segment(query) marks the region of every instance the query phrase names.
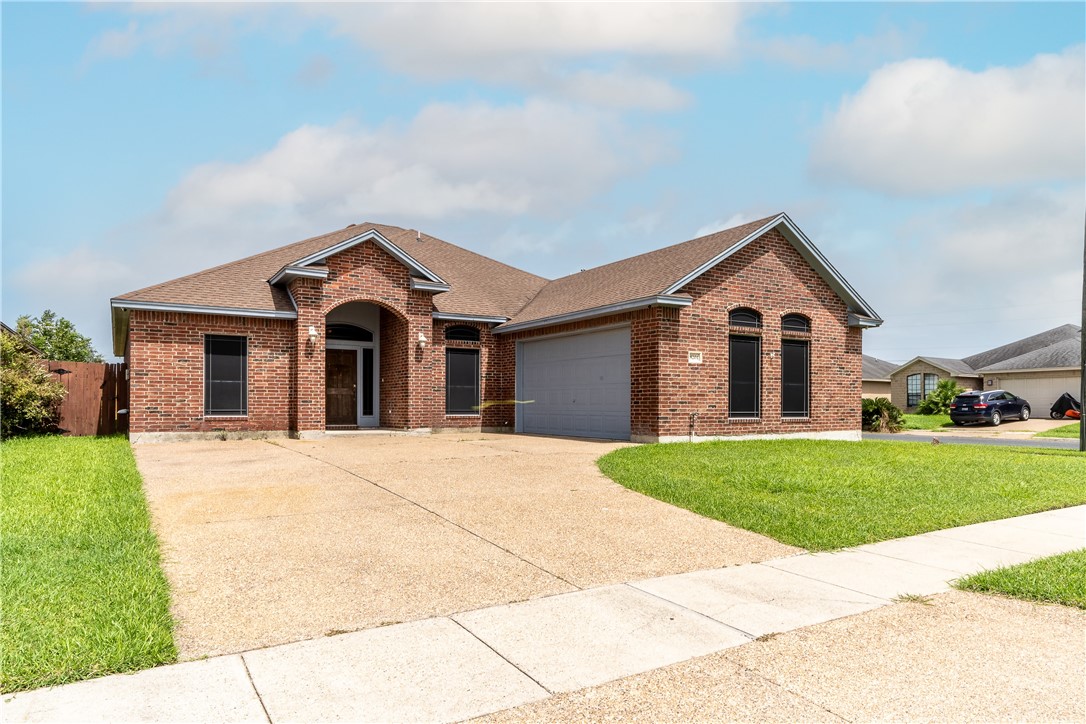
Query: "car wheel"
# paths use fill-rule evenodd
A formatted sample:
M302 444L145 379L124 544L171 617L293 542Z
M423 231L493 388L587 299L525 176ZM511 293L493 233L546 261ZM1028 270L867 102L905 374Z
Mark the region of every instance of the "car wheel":
M1002 420L1001 414L998 410L992 412L991 419L991 426L999 426Z
M1023 421L1027 421L1030 419L1031 411L1028 406L1023 406L1020 418Z
M960 427L965 425L964 421L956 420L957 421L953 421L955 426L959 426Z
M1064 413L1056 411L1051 411L1049 416L1053 419L1063 419L1064 417Z

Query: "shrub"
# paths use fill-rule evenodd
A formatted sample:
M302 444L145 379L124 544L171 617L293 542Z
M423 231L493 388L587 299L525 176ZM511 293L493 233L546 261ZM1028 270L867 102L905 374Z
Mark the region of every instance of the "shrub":
M20 339L12 334L0 334L0 437L7 438L17 435L44 432L55 429L58 418L58 406L66 393L64 386L52 378L50 374L35 358Z
M953 400L964 391L953 379L944 379L939 381L935 389L923 400L918 404L917 413L925 415L949 414Z
M900 431L904 425L904 419L901 410L892 404L887 398L880 397L872 399L862 399L862 429L874 432L887 432L892 433Z

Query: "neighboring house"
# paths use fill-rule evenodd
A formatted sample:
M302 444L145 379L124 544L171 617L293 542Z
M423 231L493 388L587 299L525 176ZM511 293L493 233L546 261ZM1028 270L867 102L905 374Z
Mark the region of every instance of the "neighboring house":
M894 363L866 355L862 355L862 397L870 399L882 397L892 401L892 394L890 373L899 366Z
M6 323L0 322L0 334L9 335L13 337L26 349L35 356L40 358L44 358L43 353L23 335L16 330L8 326Z
M1030 401L1035 414L1046 411L1064 391L1078 396L1082 371L1080 343L1081 327L1068 324L961 359L954 359L920 356L895 369L891 375L894 399L905 402L903 409L913 411L922 399L933 390L940 379L953 378L963 389L1005 389Z
M376 427L417 430L453 428L652 441L725 436L816 436L859 439L862 328L880 325L881 319L784 213L673 246L549 281L416 231L366 222L111 299L115 351L130 365L130 432L149 439L208 435L212 431L319 436L330 430Z

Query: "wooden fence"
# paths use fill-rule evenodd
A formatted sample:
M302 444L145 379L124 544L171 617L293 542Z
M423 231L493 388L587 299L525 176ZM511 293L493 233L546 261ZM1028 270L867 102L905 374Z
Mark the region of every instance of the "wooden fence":
M73 436L104 435L128 431L128 415L129 395L126 365L122 363L94 363L59 361L43 361L54 376L69 390L61 405L59 426L64 434Z

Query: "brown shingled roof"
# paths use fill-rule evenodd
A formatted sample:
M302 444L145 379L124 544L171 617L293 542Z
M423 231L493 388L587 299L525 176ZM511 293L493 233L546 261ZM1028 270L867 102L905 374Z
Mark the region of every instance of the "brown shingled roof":
M560 278L549 283L521 310L507 323L511 325L663 294L669 288L688 274L734 246L777 216L772 216L681 243Z
M523 307L547 280L425 234L418 240L415 231L387 225L364 223L351 226L176 279L117 296L118 300L232 308L248 310L293 312L294 308L285 290L266 281L285 266L371 230L375 230L399 248L450 284L450 291L435 295L435 306L440 312L508 317Z

